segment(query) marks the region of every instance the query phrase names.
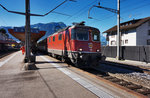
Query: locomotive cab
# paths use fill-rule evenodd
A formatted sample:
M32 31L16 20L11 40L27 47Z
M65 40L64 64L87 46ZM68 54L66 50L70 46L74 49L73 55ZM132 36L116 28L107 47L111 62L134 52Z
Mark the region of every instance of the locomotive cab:
M53 57L57 57L61 59L63 61L70 61L75 65L78 67L89 67L94 65L98 65L101 58L100 39L100 31L97 29L92 27L79 24L77 24L70 27L70 26L65 28L50 35L47 39L47 47L48 53L52 55Z
M76 66L81 67L81 66L83 67L87 66L87 67L91 66L95 66L98 65L99 61L101 57L100 44L100 33L98 29L86 26L78 26L76 27L71 29L71 41L75 42L74 43L74 45L72 46L74 50L72 50L72 52L70 56L71 58L71 60Z

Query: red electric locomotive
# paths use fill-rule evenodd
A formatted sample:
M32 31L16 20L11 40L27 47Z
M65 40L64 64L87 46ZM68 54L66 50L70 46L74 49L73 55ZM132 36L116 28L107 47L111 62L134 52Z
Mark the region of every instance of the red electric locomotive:
M86 26L85 26L83 22L76 24L72 26L66 27L66 28L59 31L51 35L47 38L47 44L48 50L47 48L48 53L49 53L54 57L61 57L61 60L69 60L78 67L85 67L85 66L89 67L98 64L100 59L101 59L101 52L100 33L98 29L92 27Z

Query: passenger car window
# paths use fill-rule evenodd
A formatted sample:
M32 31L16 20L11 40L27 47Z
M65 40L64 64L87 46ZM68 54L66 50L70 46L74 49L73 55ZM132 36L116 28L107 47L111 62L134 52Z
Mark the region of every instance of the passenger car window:
M58 39L61 40L62 40L62 34L59 34Z
M53 36L53 43L55 40L55 36Z
M49 38L49 43L51 39L52 38Z

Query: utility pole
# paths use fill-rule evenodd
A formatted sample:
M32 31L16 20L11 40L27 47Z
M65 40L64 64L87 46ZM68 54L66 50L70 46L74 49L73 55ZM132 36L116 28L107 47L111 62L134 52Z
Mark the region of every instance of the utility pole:
M25 13L26 17L25 15L26 19L25 32L25 45L26 53L25 58L25 62L31 62L30 57L31 59L31 44L30 46L31 42L30 40L31 38L30 25L30 0L26 0L25 2L26 6L26 15Z
M117 60L120 60L121 59L120 50L121 50L120 41L121 37L120 39L120 0L117 0L117 10L115 9L104 7L100 6L100 4L99 2L98 6L94 5L89 9L88 14L88 18L91 19L93 18L91 17L90 16L90 12L93 7L101 8L112 12L117 14L117 40L116 38L117 44L117 57L116 55Z
M118 5L117 10L117 58L116 56L117 60L120 60L121 59L120 54L121 47L120 44L121 46L120 39L121 39L120 36L121 35L120 32L120 0L118 0L118 2L117 7Z

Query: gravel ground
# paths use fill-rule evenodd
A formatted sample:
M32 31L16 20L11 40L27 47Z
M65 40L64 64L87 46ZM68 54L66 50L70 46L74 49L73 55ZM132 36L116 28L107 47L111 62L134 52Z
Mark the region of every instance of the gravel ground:
M109 75L116 77L120 79L122 79L126 81L132 82L138 85L141 85L145 87L150 89L150 75L146 74L147 73L143 73L135 72L136 71L126 69L113 66L105 64L100 64L99 69L105 71L106 73L107 71Z

